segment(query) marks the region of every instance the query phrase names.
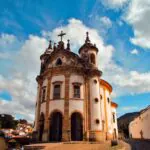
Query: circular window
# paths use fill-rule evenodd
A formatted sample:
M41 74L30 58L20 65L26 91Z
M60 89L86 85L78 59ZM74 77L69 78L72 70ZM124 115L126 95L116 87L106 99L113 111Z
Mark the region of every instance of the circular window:
M98 102L98 98L95 98L95 102L97 103Z
M94 83L97 84L97 80L95 79L94 78Z
M99 119L97 119L95 120L96 124L99 124Z

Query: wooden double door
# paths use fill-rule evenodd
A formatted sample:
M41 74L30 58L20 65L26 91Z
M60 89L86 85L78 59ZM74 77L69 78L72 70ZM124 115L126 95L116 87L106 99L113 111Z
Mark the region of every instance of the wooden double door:
M62 137L62 114L59 112L55 112L51 115L50 124L50 131L49 140L54 142L58 142L61 141Z
M82 141L83 139L83 121L82 117L80 113L75 112L75 114L74 112L71 116L71 140L74 141Z

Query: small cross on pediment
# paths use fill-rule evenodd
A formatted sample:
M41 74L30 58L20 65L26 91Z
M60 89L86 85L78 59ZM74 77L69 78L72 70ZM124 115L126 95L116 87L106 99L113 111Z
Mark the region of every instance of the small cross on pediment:
M61 32L58 36L60 36L62 42L62 40L63 36L67 34L62 31Z

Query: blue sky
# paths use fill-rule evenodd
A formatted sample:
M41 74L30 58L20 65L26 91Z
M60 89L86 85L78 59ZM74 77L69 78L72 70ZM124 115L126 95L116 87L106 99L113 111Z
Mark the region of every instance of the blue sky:
M40 65L39 58L40 54L44 51L48 43L49 38L57 41L56 34L58 30L63 29L71 37L67 36L72 40L73 51L77 52L81 41L76 42L76 39L81 36L85 37L79 33L81 32L75 33L73 28L78 27L84 31L89 30L91 41L95 39L96 44L100 49L99 67L103 72L103 78L112 84L114 90L113 97L113 101L117 102L119 106L118 111L118 116L128 112L138 111L150 104L150 64L149 66L150 58L150 34L148 24L150 23L149 8L150 3L146 1L134 0L129 1L125 0L118 1L114 0L76 0L72 1L68 0L33 0L1 0L0 3L0 70L0 79L1 83L0 88L0 107L1 113L10 113L16 116L16 117L21 116L32 121L34 117L34 112L33 110L35 102L36 88L35 78L39 71ZM139 15L136 10L141 10L140 9L144 11ZM10 104L10 109L4 109ZM32 114L29 116L26 114L28 113ZM72 26L72 33L70 30ZM69 34L70 32L75 35Z

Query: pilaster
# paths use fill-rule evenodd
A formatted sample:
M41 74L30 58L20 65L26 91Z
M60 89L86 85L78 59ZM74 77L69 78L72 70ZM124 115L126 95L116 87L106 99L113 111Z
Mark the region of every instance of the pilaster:
M103 92L104 98L104 104L105 118L105 126L103 127L105 127L104 131L106 134L106 139L107 139L108 125L107 111L107 101L106 94L105 90L106 91L104 86L104 94Z
M39 140L39 134L40 120L40 115L41 103L41 99L42 87L42 83L44 82L39 82L38 87L39 92L37 102L37 121L36 119L37 123L36 131L38 131L37 140Z
M49 141L49 103L50 95L51 81L51 77L48 77L47 91L46 94L47 92L46 97L46 104L45 113L45 117L44 130L43 141Z
M63 122L62 137L62 141L70 141L71 137L71 130L70 126L69 113L69 87L70 79L70 75L71 74L67 73L65 75L65 93L64 108L64 113Z

